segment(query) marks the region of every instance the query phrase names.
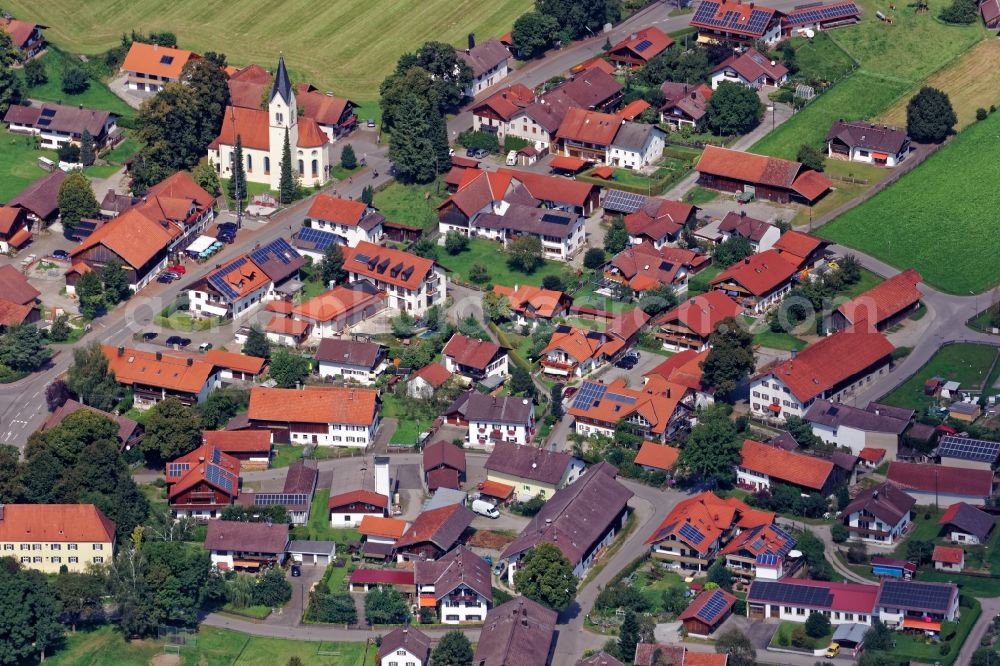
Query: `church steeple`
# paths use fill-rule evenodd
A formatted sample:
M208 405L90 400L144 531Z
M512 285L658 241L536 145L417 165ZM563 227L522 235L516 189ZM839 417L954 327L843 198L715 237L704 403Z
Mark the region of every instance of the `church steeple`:
M284 62L283 55L279 55L279 61L272 88L269 99L273 101L276 96L280 96L286 105L291 105L293 95L291 83Z

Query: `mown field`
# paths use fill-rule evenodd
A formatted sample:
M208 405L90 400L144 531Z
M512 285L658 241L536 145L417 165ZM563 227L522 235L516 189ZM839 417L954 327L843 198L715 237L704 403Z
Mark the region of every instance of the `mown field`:
M497 3L478 0L383 0L377 3L361 0L316 3L311 0L218 2L183 0L165 3L154 0L90 0L82 12L80 3L73 0L13 0L3 6L16 17L48 24L47 38L70 52L95 54L118 44L122 34L131 31L171 31L177 35L180 47L201 51L224 52L232 64L241 65L256 62L271 68L282 50L292 77L362 100L376 99L380 81L393 68L399 56L432 39L464 46L468 32L475 32L479 41L510 31L513 21L532 6L532 0L506 0Z
M885 404L920 410L936 402L936 397L924 395L924 382L933 377L940 377L947 381L958 381L963 389L973 390L981 388L997 355L996 348L986 345L967 343L962 343L944 346L912 377L880 400Z
M1000 234L996 234L995 215L1000 203L1000 191L988 185L1000 179L1000 165L996 158L1000 145L1000 114L993 114L986 120L969 127L908 174L869 200L820 228L819 235L878 257L899 268L915 267L929 285L958 295L984 291L1000 282Z
M957 129L962 129L975 121L975 115L978 108L988 109L993 105L1000 105L1000 41L994 39L980 42L958 59L929 77L923 84L940 89L948 94L959 120ZM905 127L908 98L904 97L876 118L877 122Z

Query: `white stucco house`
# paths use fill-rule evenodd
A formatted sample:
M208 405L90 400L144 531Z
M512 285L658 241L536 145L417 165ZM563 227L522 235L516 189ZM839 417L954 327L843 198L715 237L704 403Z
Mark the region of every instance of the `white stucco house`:
M655 163L662 157L665 144L665 133L655 126L643 123L631 122L625 122L619 129L614 139L608 148L607 163L613 166L634 169L638 169L649 166Z

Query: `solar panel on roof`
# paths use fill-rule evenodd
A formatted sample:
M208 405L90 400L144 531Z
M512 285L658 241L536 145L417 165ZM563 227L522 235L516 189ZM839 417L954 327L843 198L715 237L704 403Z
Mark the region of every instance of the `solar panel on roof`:
M776 555L769 553L762 553L757 556L755 561L757 565L765 566L769 566L771 567L776 566L778 558Z
M325 251L330 245L337 244L345 245L347 240L337 234L330 232L307 227L303 227L298 233L298 238L303 242L312 244L315 250L320 251Z
M231 493L234 491L237 481L235 475L214 464L207 464L205 475L208 481Z
M631 213L636 211L643 207L647 201L647 197L629 192L611 189L606 192L603 208L625 213Z
M607 393L607 399L622 403L630 405L635 404L636 400L634 397L624 395L616 393Z
M752 584L750 598L754 600L783 603L787 603L805 606L820 607L828 607L832 602L832 594L824 587L800 585L790 583L755 580Z
M169 55L163 55L160 59L160 63L163 64L168 65L172 63L174 59L174 57Z
M168 463L168 476L178 476L182 473L187 471L191 468L189 463Z
M271 506L275 505L294 506L308 504L309 500L307 494L295 493L257 493L254 497L254 504L260 506Z
M972 461L994 463L1000 455L1000 442L996 442L949 435L941 439L938 449L938 456Z
M693 545L697 546L706 538L699 529L689 523L685 523L680 528L679 532L680 536Z
M51 108L43 108L40 115L43 117L48 117L50 118L56 116L56 110Z
M231 300L235 300L239 298L239 294L224 280L225 276L243 266L247 261L245 257L241 257L208 277L208 282L220 293Z
M301 256L284 238L278 238L264 246L250 253L250 259L259 265L267 262L272 259L277 260L286 265L295 259Z
M603 397L607 389L605 385L593 382L586 382L581 387L576 396L573 404L573 408L585 410L590 408L595 402Z
M946 611L954 589L946 585L938 585L913 581L884 581L880 589L878 604L882 606L924 610L925 611Z
M221 459L221 452L217 449L213 447L211 455L211 461L214 463L219 463Z
M543 214L541 219L546 222L560 224L564 225L569 223L571 219L567 216L555 214L547 213Z
M753 542L750 546L752 550L757 550L761 548L764 544L764 540L760 538L759 538Z
M647 49L652 46L652 42L649 40L643 40L635 46L635 50L640 53L644 52Z
M726 609L728 605L724 594L719 590L714 590L711 595L702 607L695 615L708 624L713 624Z
M706 2L703 1L699 6L691 22L705 22L713 17L719 9L719 3L710 1Z

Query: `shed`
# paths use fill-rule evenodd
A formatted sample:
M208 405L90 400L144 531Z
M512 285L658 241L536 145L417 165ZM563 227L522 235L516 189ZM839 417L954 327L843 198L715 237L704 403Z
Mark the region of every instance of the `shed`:
M289 552L294 562L305 564L328 566L335 557L336 542L332 541L293 540L289 542Z
M690 634L702 636L707 636L714 632L728 616L737 600L735 596L721 589L716 588L702 592L678 617L686 631Z
M833 634L831 641L840 645L842 649L847 649L852 651L856 654L863 642L865 635L869 628L867 625L855 623L837 625Z

